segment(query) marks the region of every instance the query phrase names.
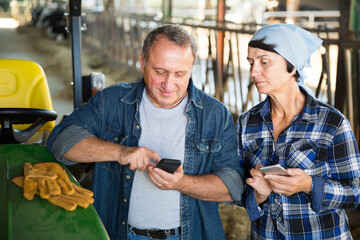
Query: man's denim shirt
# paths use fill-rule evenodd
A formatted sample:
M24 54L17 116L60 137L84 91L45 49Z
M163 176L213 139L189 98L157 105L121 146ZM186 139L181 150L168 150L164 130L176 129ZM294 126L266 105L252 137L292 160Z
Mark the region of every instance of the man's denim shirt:
M183 167L185 174L192 175L198 175L212 173L220 177L227 187L234 201L240 201L243 190L243 171L238 160L237 149L237 138L232 116L223 104L194 87L191 78L188 89L189 102L186 108L186 114L189 120L186 131L185 148L185 156ZM61 156L76 143L84 138L73 133L68 141L53 145L56 138L67 127L76 125L80 126L96 137L112 142L127 146L138 146L141 130L139 107L145 85L143 80L132 83L119 83L98 92L87 104L76 110L68 117L58 125L54 129L48 140L48 148L58 160L68 164L75 164L61 157ZM127 165L121 165L117 162L96 162L93 177L94 205L111 239L127 239L127 224L130 194L135 171L129 169ZM224 233L218 212L218 203L203 201L181 194L181 239L214 239L218 240L225 239ZM75 143L71 138L76 139Z

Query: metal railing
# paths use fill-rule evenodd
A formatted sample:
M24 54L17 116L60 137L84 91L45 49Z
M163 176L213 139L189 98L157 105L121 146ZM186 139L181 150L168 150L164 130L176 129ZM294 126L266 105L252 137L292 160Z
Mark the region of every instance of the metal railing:
M339 26L338 18L340 17L340 11L336 10L329 10L325 11L268 11L263 14L263 23L267 23L271 22L271 19L278 19L282 21L282 22L286 22L291 21L296 18L297 20L297 24L303 25L303 27L314 28L326 24L327 27L338 28Z
M261 100L261 96L253 91L253 87L249 77L248 70L249 66L246 59L247 49L247 43L251 36L256 30L257 25L246 24L242 25L229 23L222 26L216 25L212 22L203 22L199 23L187 21L188 22L181 22L194 36L198 42L198 54L196 63L193 72L193 78L196 85L212 96L219 96L220 100L224 102L234 114L238 115ZM87 31L83 32L83 46L91 49L113 66L120 65L127 67L131 71L140 71L139 57L140 57L142 44L145 37L149 31L164 23L154 20L152 17L125 13L107 14L101 13L87 13L83 20L86 23ZM217 53L216 49L217 43L217 35L219 31L224 32L224 50L223 75L219 81L217 62ZM218 89L223 89L220 94Z
M240 24L228 23L218 24L212 21L197 22L190 20L179 19L172 21L186 27L198 41L198 55L192 76L196 85L210 95L214 96L224 103L236 117L265 98L255 90L249 74L249 65L246 59L247 55L247 43L255 31L262 26L254 24ZM106 13L87 13L83 20L87 26L87 31L83 33L83 46L89 48L104 59L112 66L123 65L131 71L140 71L139 59L143 40L149 31L164 23L151 16L119 12L115 13ZM348 97L346 104L345 114L349 119L357 136L360 136L359 129L359 121L353 114L357 111L352 104L356 98L349 92L353 87L354 77L358 79L357 75L353 74L356 68L350 66L359 66L359 61L350 54L359 54L360 45L358 40L344 41L339 41L339 34L338 29L329 29L323 26L313 29L308 29L324 40L323 47L317 54L319 60L316 64L317 73L309 76L312 81L312 87L317 97L331 105L335 104L335 86L337 77L337 63L339 47L343 48L347 52L344 56L345 66L351 67L345 72L349 73L343 78L347 88L346 93ZM224 37L223 48L223 62L218 62L217 49L218 38L220 31Z

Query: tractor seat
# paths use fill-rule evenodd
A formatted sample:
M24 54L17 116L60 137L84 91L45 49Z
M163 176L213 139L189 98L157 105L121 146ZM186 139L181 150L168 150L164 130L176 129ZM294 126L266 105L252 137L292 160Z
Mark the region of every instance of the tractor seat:
M37 143L46 144L46 140L55 125L55 121L57 114L53 111L53 107L49 89L45 74L41 66L33 61L16 59L0 59L0 123L1 127L0 132L0 144L21 143Z

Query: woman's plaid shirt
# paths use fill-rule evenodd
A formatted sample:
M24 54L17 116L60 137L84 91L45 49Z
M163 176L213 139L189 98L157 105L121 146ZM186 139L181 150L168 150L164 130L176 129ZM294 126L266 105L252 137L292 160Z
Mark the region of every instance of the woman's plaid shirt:
M352 239L348 226L348 220L344 209L352 209L358 207L360 190L359 182L360 170L360 158L357 144L348 120L337 110L313 98L302 89L306 97L306 105L302 113L295 117L290 125L279 137L277 142L274 141L269 97L264 101L240 116L237 126L239 141L239 155L241 163L245 171L245 177L249 177L249 170L259 164L266 166L278 163L285 168L300 168L313 178L312 190L310 196L301 191L289 197L280 194L272 193L265 202L258 206L255 200L253 187L246 186L244 204L252 221L252 239Z

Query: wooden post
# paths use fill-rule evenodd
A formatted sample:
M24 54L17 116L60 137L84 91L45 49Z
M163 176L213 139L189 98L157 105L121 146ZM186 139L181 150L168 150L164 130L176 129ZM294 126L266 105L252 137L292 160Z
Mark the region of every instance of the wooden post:
M104 2L105 12L114 12L114 0L105 0Z
M291 12L298 11L299 10L300 0L286 0L286 10L287 12ZM295 17L290 14L286 17L286 22L289 23L294 24L296 21L296 17Z
M168 22L170 19L172 15L172 0L163 0L162 3L163 19L164 22Z
M224 91L223 80L224 76L223 71L224 48L224 32L220 29L217 34L216 58L217 60L217 75L215 81L215 96L218 100L223 101ZM227 0L218 0L217 9L217 25L221 27L225 26L224 25L225 15L225 7L226 9L225 1Z
M355 48L352 55L352 60L351 64L352 68L352 87L353 95L354 123L353 129L355 137L356 137L359 148L360 146L360 105L356 98L360 95L360 68L359 70L360 64L360 48ZM350 17L350 30L355 31L360 31L360 19L359 12L360 0L351 0ZM360 40L357 36L352 40Z
M355 129L354 117L354 113L353 108L354 110L353 103L353 93L352 74L352 70L351 66L352 60L351 56L352 54L350 49L344 49L345 59L346 74L345 74L346 90L346 99L347 113L347 117L353 130Z
M348 39L349 39L349 19L351 0L338 0L338 4L340 12L340 16L339 23L340 24L339 31L339 40L338 51L337 74L336 80L335 101L335 106L339 111L344 112L344 105L346 93L345 78L346 71L345 70L345 54L344 47L340 44Z

